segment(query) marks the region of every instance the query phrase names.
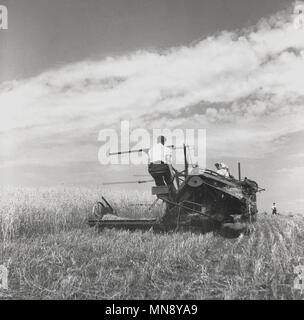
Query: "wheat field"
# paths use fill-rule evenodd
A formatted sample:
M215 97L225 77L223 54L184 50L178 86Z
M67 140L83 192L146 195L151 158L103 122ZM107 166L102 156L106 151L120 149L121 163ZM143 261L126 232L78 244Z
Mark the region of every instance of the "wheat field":
M144 206L132 206L136 203L150 203L154 200L150 194L131 192L127 193L107 191L96 188L58 187L54 188L0 188L0 265L4 264L9 270L9 290L0 290L0 298L5 299L300 299L304 297L300 291L294 289L294 268L304 262L304 219L300 216L288 217L280 216L276 217L261 215L249 236L242 235L235 239L226 239L215 233L199 234L184 232L161 234L152 232L107 230L100 232L87 226L86 219L94 203L103 194L110 201L121 216L142 217L147 214ZM149 217L160 214L161 206L149 213Z

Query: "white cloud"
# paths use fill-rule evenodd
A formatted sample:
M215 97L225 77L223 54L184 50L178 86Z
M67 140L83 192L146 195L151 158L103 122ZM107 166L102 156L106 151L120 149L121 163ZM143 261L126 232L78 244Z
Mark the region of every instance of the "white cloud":
M284 13L280 13L267 20L262 20L257 26L235 32L223 32L216 36L208 38L188 47L176 47L161 53L155 52L139 51L126 56L110 58L100 61L86 61L49 71L30 79L3 84L0 88L0 141L6 146L3 151L6 161L15 161L27 163L27 154L38 161L47 156L42 145L39 151L39 144L47 139L55 145L59 142L58 153L65 153L64 157L52 153L47 160L55 164L59 158L65 161L73 160L77 156L79 160L89 160L84 146L80 146L76 156L71 143L86 137L90 143L97 138L98 130L112 125L116 126L120 120L129 119L141 127L164 126L170 127L175 126L189 127L197 126L210 128L212 145L223 153L232 151L227 147L233 144L238 145L238 151L252 157L262 155L275 147L273 140L289 132L300 130L303 122L302 108L304 93L303 81L304 69L304 30L295 30L291 17ZM226 103L230 106L219 108L214 107L204 108L199 114L173 119L168 115L153 121L141 121L143 115L179 112L203 101L210 103ZM227 130L226 138L223 142L223 130Z
M298 160L299 159L304 159L304 152L300 152L298 153L297 153L289 155L289 158L292 159Z

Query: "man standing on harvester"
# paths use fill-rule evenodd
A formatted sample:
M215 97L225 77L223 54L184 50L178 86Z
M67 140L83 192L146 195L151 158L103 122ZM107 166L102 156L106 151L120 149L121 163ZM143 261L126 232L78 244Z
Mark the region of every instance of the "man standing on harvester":
M151 147L148 153L149 160L148 171L154 179L157 186L164 186L166 185L170 187L175 189L173 182L174 178L172 163L172 154L171 149L165 146L166 138L163 136L159 136L157 139L157 143Z

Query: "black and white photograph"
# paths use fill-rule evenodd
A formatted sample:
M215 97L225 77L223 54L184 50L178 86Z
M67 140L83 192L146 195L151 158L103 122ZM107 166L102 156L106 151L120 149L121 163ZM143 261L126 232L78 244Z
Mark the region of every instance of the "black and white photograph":
M214 300L304 300L304 1L281 0L0 0L0 300L92 300L106 303L99 314L106 317L193 316L203 313L199 302Z

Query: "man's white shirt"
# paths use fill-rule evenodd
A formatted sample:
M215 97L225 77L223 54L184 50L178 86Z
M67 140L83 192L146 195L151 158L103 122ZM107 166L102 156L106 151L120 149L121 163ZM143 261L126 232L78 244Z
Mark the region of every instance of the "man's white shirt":
M171 149L167 147L160 143L158 143L151 148L148 153L149 161L149 163L158 163L162 162L166 164L172 164L172 154Z

